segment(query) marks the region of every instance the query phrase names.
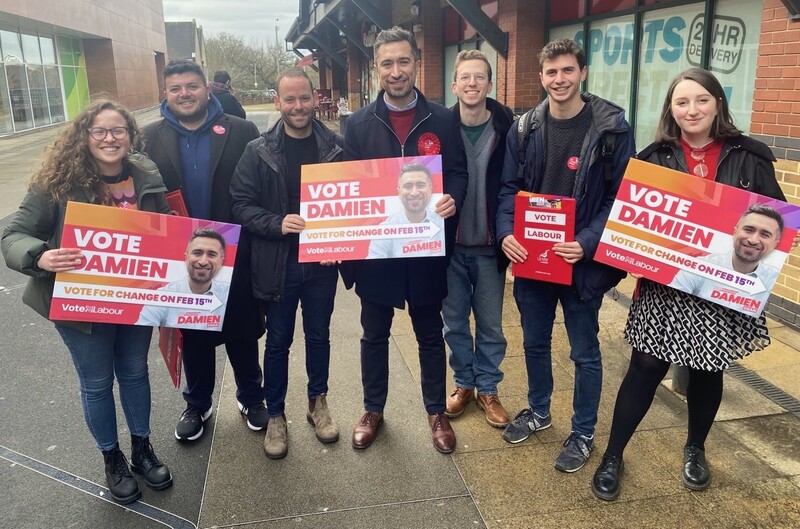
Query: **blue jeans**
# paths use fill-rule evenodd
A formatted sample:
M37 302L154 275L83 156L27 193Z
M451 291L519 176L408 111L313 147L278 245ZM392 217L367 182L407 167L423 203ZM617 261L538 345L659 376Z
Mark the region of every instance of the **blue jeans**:
M582 300L572 287L516 277L514 284L514 295L521 317L526 365L528 378L528 401L531 408L538 416L549 415L553 384L551 354L552 331L557 303L561 302L570 348L570 358L575 364L575 375L573 401L572 431L585 436L593 436L602 387L602 366L598 335L599 330L598 315L603 299L602 295L590 300Z
M147 360L153 327L93 323L91 335L56 324L56 329L70 352L79 379L80 393L85 420L98 448L102 450L112 450L118 441L116 414L113 386L115 376L119 387L120 399L130 433L147 438L150 434L151 399Z
M298 302L301 306L306 355L306 368L308 379L307 393L309 399L327 393L330 358L330 324L338 278L337 268L333 266L323 266L317 263L299 263L291 255L287 261L283 295L280 301L265 301L263 305L266 318L266 343L264 359L264 389L269 415L275 417L282 415L285 409L285 400L288 387L288 363L289 349L293 341Z
M444 337L450 349L449 363L453 370L456 386L464 388L477 388L479 394L497 394L497 384L504 378L500 367L505 355L507 343L502 331L502 315L505 278L505 273L497 271L497 256L469 255L457 252L451 258L447 274L448 295L443 302L442 311L444 322ZM470 311L475 317L475 336L474 341L470 327Z

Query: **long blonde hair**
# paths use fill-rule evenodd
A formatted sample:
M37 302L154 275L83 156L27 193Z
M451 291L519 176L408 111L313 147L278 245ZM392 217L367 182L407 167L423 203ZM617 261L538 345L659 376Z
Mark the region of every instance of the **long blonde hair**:
M125 119L131 143L131 151L141 151L144 146L142 136L131 113L119 103L109 100L99 100L87 106L61 133L54 144L47 149L41 166L32 176L28 185L29 191L34 188L51 197L54 202L64 202L76 189L85 189L91 196L103 199L106 195L106 184L102 181L97 164L89 149L89 130L96 116L104 110L115 110Z

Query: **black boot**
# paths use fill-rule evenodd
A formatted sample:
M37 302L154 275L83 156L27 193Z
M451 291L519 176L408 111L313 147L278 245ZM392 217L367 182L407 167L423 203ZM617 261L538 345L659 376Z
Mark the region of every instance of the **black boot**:
M162 490L172 486L172 477L167 466L160 462L153 449L148 437L142 437L131 435L132 445L131 468L133 471L143 476L148 486L154 490Z
M682 471L682 483L688 488L692 490L699 491L706 489L709 485L711 477L709 468L704 455L704 450L696 445L689 445L684 448L684 465Z
M121 504L127 504L137 500L141 497L141 493L138 484L132 475L128 466L127 460L117 444L112 450L102 452L105 464L105 471L107 486L111 496L115 501Z
M592 490L596 497L608 501L613 501L618 498L620 491L620 477L624 469L624 462L621 458L611 455L605 454L592 479Z

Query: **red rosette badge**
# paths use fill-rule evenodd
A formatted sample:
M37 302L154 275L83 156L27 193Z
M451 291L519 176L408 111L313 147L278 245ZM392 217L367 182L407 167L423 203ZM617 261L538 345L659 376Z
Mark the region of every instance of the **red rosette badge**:
M433 155L440 154L441 150L441 143L438 137L433 132L425 132L419 138L417 146L419 155Z

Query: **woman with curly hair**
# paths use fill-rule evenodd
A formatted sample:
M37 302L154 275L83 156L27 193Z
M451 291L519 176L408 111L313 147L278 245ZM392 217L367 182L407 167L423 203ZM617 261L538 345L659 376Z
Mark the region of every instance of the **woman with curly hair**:
M62 248L60 242L67 202L72 201L164 213L170 213L164 194L166 189L154 163L140 153L143 146L142 138L133 117L123 106L111 101L100 101L90 105L65 128L55 143L45 154L42 166L31 178L26 195L2 236L2 252L8 266L31 277L23 295L23 302L48 319L56 273L74 270L81 261L81 251L76 248ZM153 327L85 322L53 321L71 356L78 376L84 417L97 446L103 454L107 484L113 499L123 505L141 498L140 488L129 470L142 474L147 485L158 491L173 485L169 469L157 457L149 440L151 401L147 361ZM121 403L131 435L131 468L119 447L113 385L115 377L118 383Z

